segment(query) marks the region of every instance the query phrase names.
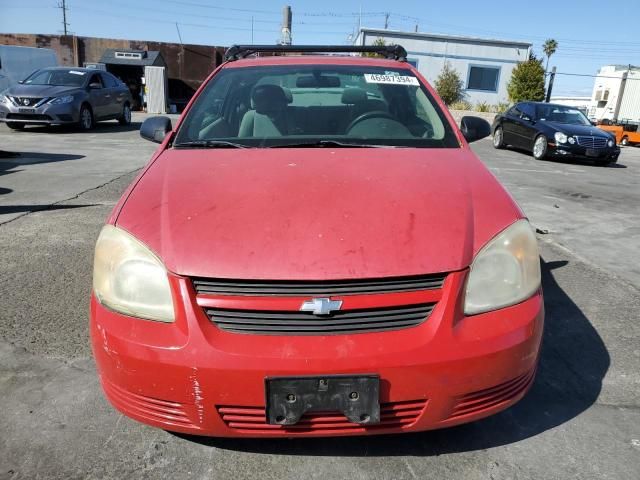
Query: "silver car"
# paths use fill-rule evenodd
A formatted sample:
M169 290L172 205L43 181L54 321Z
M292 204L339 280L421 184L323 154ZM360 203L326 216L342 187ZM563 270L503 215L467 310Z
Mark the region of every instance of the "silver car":
M110 73L93 69L60 67L37 70L24 80L0 94L0 122L6 122L9 128L18 130L29 124L76 124L83 130L91 130L97 121L116 119L125 126L131 122L131 94L127 86Z

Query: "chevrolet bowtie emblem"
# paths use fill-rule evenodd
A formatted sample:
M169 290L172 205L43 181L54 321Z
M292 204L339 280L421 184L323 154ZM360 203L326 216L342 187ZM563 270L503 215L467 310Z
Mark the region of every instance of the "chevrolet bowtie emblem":
M311 312L315 315L329 315L332 311L336 310L340 310L342 305L342 301L338 300L332 300L328 298L315 298L304 302L300 308L300 311Z

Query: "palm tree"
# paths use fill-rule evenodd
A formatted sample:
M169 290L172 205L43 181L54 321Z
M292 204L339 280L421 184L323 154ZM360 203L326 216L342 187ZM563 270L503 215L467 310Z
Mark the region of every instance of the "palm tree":
M556 40L552 39L548 39L544 42L543 47L543 51L547 58L545 68L545 73L548 69L548 65L551 54L552 55L555 53L558 47L558 43Z

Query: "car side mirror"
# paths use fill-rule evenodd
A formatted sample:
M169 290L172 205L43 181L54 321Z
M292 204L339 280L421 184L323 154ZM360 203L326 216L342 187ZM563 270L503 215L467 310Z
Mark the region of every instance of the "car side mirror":
M479 117L471 116L465 116L461 118L460 129L464 137L468 143L476 141L489 136L491 133L491 126L487 121Z
M140 130L140 136L145 139L157 143L162 143L169 132L173 131L171 121L168 117L162 116L155 116L146 119L142 124Z
M102 87L103 86L99 83L95 82L89 84L89 89L101 89Z
M24 84L24 80L20 80L16 83L20 84Z
M530 117L526 115L523 115L522 118L524 121L531 122L533 123L533 119Z

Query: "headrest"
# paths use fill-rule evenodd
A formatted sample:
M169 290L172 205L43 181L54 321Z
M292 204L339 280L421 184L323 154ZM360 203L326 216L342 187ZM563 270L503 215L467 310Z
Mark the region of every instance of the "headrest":
M259 113L265 113L283 110L286 108L288 101L284 90L279 86L271 84L263 84L254 87L251 94L251 99L252 107Z
M341 102L344 104L356 104L363 103L367 101L367 96L366 91L359 88L347 88L342 92Z
M287 98L287 103L291 104L293 101L293 97L292 93L290 89L285 87L282 87L283 90L285 94L286 100Z

